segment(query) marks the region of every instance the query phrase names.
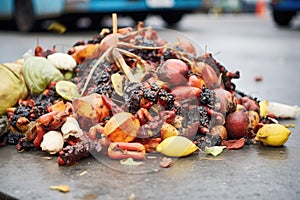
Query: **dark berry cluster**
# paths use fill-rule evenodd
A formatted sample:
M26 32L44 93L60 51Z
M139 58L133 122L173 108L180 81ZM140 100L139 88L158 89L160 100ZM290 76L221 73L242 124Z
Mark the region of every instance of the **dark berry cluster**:
M160 61L161 57L159 56L158 55L158 50L154 49L129 49L129 51L137 55L143 59L149 61L156 62ZM134 42L135 45L147 47L155 47L156 45L154 41L153 40L149 40L145 38L144 37L139 35L140 36L136 36Z
M203 106L196 106L191 109L182 111L183 112L183 116L185 120L184 122L184 126L187 127L189 123L190 124L197 122L199 122L200 127L208 127L209 123L209 116L207 112L207 109Z
M152 88L141 87L141 90L144 98L152 102L156 102L157 100L157 92L156 90L152 90Z
M77 162L81 159L88 157L90 154L89 149L90 151L90 147L89 143L85 143L79 142L74 145L73 146L69 145L65 147L60 151L58 155L59 163L61 165L65 165L67 166L72 165Z
M111 97L112 93L114 90L111 82L110 75L108 72L105 71L103 72L95 80L97 84L96 83L96 88L94 90L95 93L107 95L109 97Z
M178 58L176 53L175 53L173 49L169 48L165 49L162 53L162 55L164 60L173 59L177 59Z
M110 98L114 90L111 81L111 75L115 72L111 63L105 61L101 63L97 66L93 72L93 74L89 80L88 84L85 91L83 95L88 95L93 93L104 94L108 96ZM76 72L76 77L72 81L78 86L79 90L83 89L89 76L89 74L96 63L98 61L95 59L93 60L88 62L84 62L76 66L75 70Z
M204 86L203 85L202 90L200 94L199 100L201 105L206 106L207 106L212 109L216 108L215 107L215 105L217 101L215 92Z
M14 145L18 143L20 139L24 137L24 134L20 133L13 133L13 132L9 130L6 137L7 137L7 144L12 144Z
M13 116L10 119L10 123L11 125L16 126L16 124L17 120L21 117L25 117L31 121L35 121L38 117L47 113L49 113L48 112L47 108L52 105L56 100L60 98L60 97L56 92L54 85L53 87L48 88L47 92L41 94L37 96L33 96L30 100L23 102L21 102L14 112ZM30 103L27 102L31 101L30 102Z
M141 100L144 99L155 104L158 103L167 110L172 110L176 112L176 113L179 112L180 108L179 107L175 105L175 98L173 94L169 93L156 85L152 84L148 84L144 85L141 83L130 83L126 86L125 87L124 92L124 96L125 104L128 108L130 112L134 114L139 110L141 105L140 104Z

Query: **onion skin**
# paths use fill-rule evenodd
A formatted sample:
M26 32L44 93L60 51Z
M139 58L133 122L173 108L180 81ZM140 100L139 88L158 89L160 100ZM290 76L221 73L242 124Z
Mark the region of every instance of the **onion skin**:
M182 85L186 85L188 80L187 79L185 76L188 70L188 67L186 63L181 60L177 59L169 59L165 61L160 68L159 73L160 78L164 81L167 81L170 85L170 87L175 86Z
M201 91L202 90L196 87L186 86L179 86L177 87L173 89L172 89L171 93L175 95L175 99L179 100L192 98L196 98L200 96Z
M225 114L229 112L235 111L236 109L236 101L234 95L228 91L222 88L216 88L215 90L214 88L215 95L216 93L216 98L218 98L220 103L219 106L219 108L217 110L222 113Z

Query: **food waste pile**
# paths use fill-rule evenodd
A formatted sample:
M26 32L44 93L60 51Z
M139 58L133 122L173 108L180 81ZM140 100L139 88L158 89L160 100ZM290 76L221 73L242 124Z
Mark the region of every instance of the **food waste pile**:
M55 47L45 50L38 44L32 54L26 53L23 58L13 63L4 63L0 65L0 74L3 80L1 85L0 126L1 146L16 145L16 151L26 153L26 151L44 151L56 157L59 165L70 166L91 155L100 154L113 160L128 161L132 164L137 160L146 160L149 153L162 155L161 167L168 167L172 165L172 158L184 157L196 153L204 153L218 156L223 150L239 149L247 145L282 146L287 141L291 132L289 128L279 123L279 119L296 118L300 108L266 100L261 101L238 90L232 81L241 77L239 72L230 72L208 52L199 52L191 41L179 34L176 41L172 43L162 38L157 30L139 23L136 27L113 29L104 29L97 35L86 41L78 41L65 53L57 51Z

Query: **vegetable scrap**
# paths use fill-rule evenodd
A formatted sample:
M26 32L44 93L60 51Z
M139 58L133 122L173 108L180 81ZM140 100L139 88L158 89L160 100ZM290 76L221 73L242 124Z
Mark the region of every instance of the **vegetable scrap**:
M50 186L50 189L55 190L57 190L64 193L70 192L71 189L70 186L66 185L57 185L53 186Z
M168 168L169 167L173 164L173 160L171 158L167 157L163 157L160 162L160 167L164 168Z
M141 165L145 163L139 161L135 161L134 159L130 157L131 158L125 158L127 159L120 160L120 164L125 165L134 165L132 166Z
M159 31L140 23L135 27L117 28L115 24L113 30L105 29L88 41L78 41L67 53L57 52L55 47L45 51L39 44L32 55L27 55L14 63L0 64L0 73L5 81L1 86L0 128L1 146L14 145L19 152L34 150L47 152L47 154L56 155L58 164L62 166L70 166L94 154L103 154L113 160L119 160L121 165L141 165L145 159L161 159L160 155L156 157L151 153L163 154L164 158L159 162L161 167L171 167L173 157L185 157L201 151L218 157L224 150L242 149L245 145L254 145L260 143L271 146L280 146L286 143L290 135L290 129L278 123L278 119L296 118L300 111L299 107L265 100L261 101L236 89L233 80L240 78L239 72L230 72L209 53L199 53L195 45L179 33L177 42L171 43L161 37ZM68 186L54 186L50 188L64 192L70 191Z
M205 152L208 154L210 154L216 157L217 156L222 153L223 149L227 147L225 146L214 146L212 147L205 147Z

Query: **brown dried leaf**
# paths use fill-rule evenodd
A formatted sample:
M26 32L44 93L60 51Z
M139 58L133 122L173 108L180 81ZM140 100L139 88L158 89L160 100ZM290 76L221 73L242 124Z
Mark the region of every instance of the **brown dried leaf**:
M281 124L287 128L295 128L295 124Z
M221 145L223 146L227 146L225 147L229 150L234 150L243 148L243 147L245 144L245 138L241 138L237 140L223 140Z
M57 191L64 192L65 193L70 191L71 187L70 189L70 186L66 185L58 185L56 186L50 186L50 189L55 190L59 190Z

